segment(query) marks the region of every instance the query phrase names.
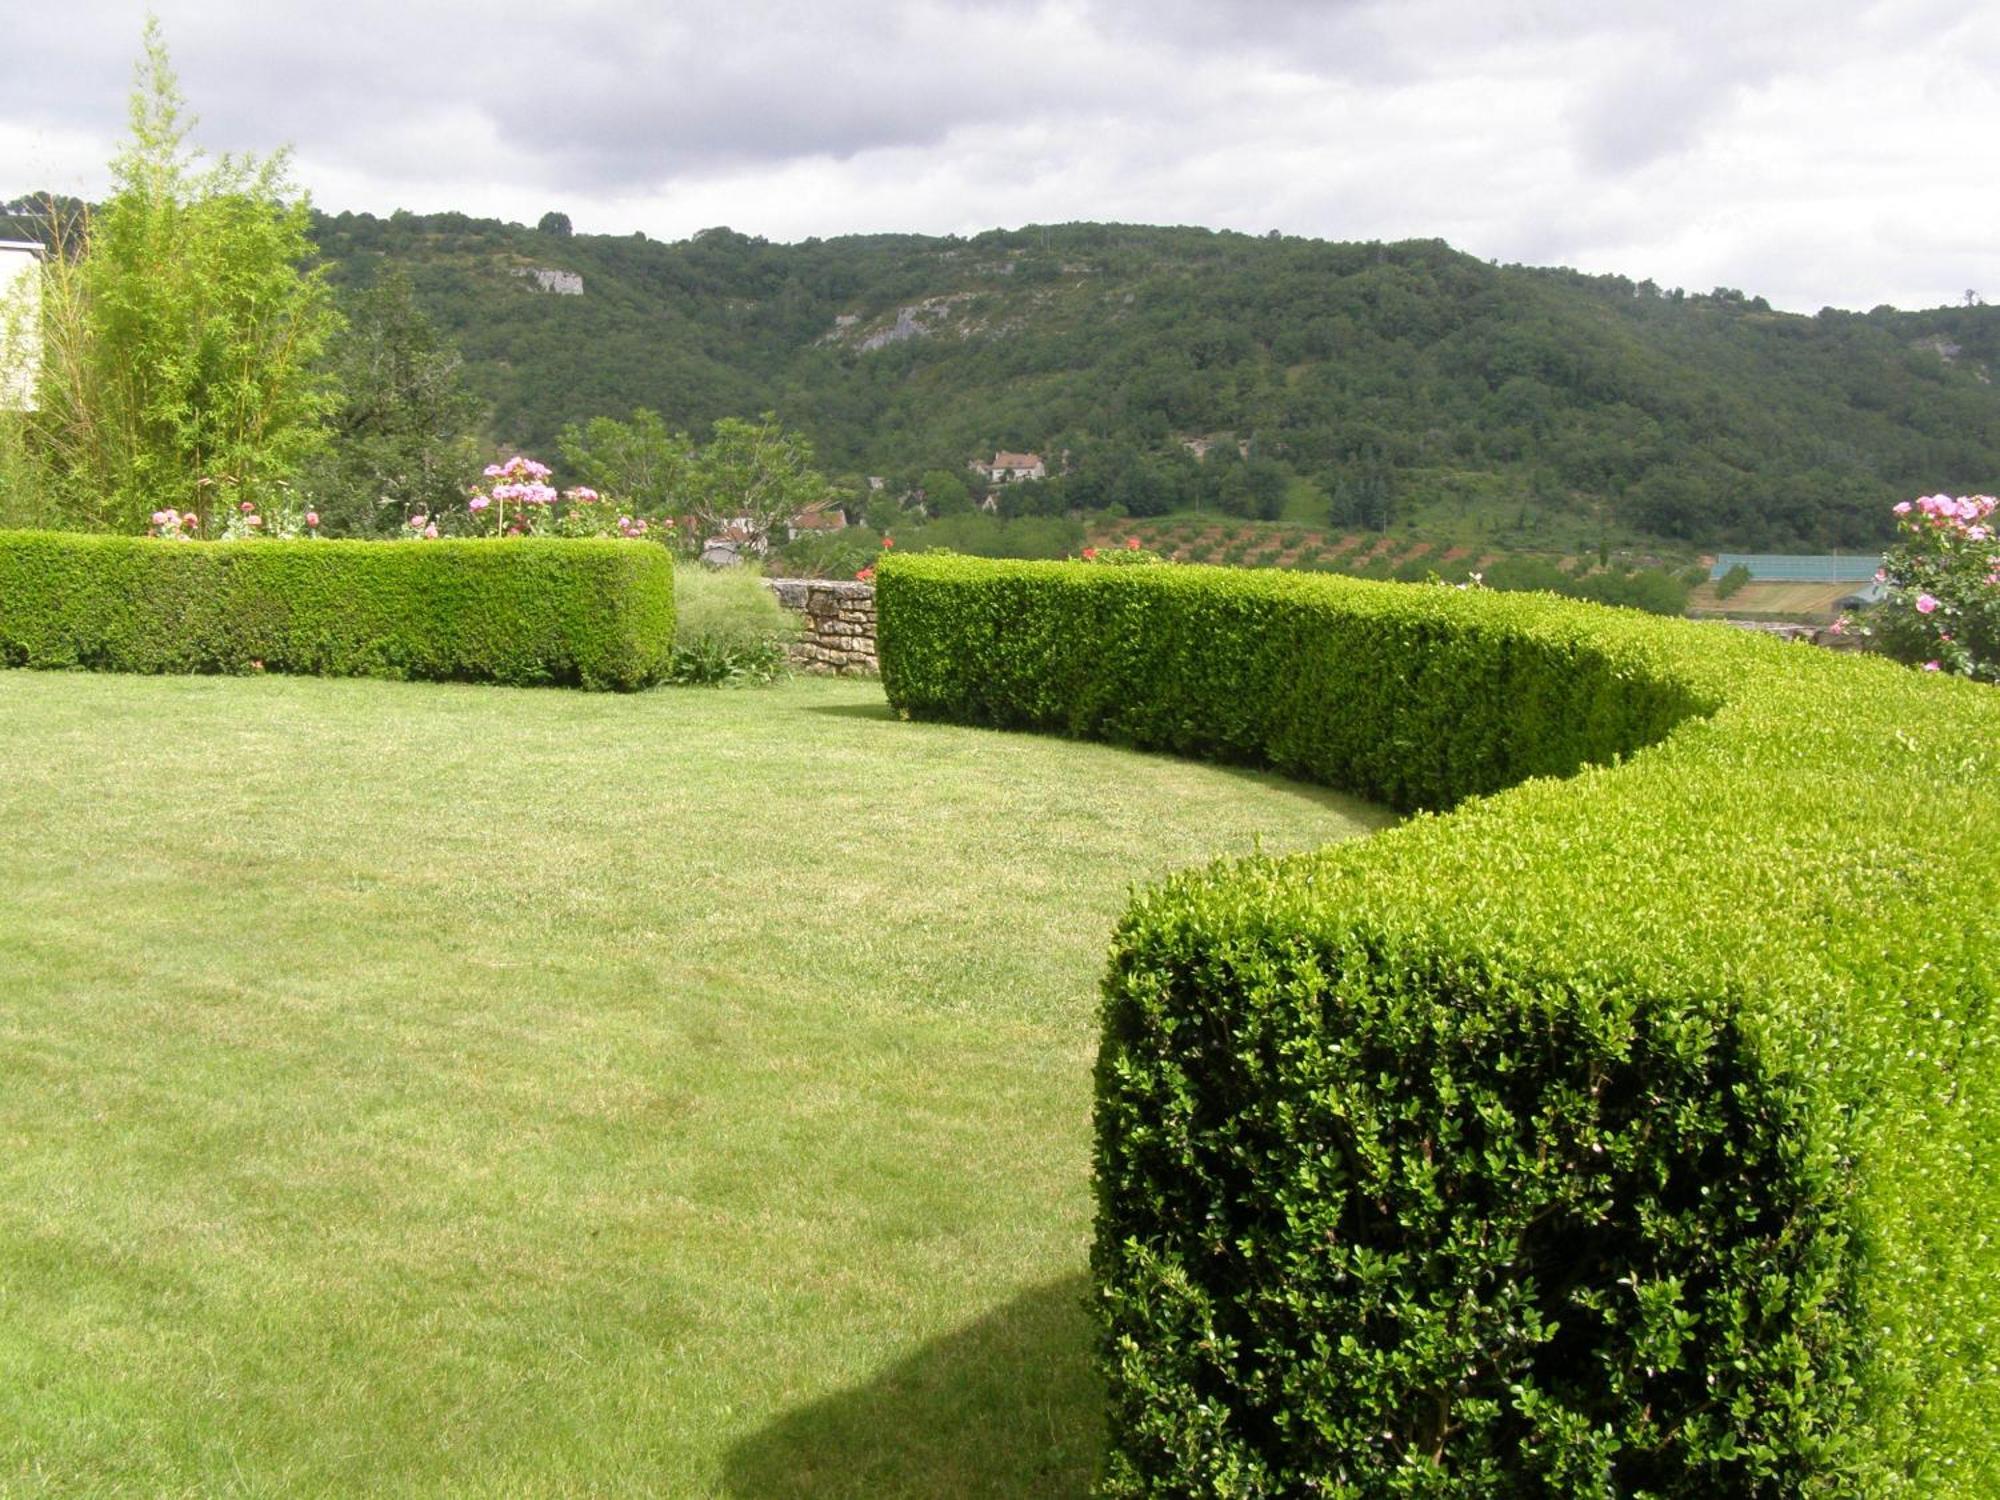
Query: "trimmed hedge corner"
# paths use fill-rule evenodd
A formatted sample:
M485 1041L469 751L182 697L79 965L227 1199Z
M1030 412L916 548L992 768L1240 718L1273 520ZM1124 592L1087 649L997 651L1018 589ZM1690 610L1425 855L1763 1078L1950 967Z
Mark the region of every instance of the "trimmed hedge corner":
M635 691L661 679L671 659L674 625L672 564L663 549L629 542L532 539L411 542L272 541L209 543L51 533L0 533L0 665L152 673L240 673L256 670L315 675L434 679Z
M2000 949L2000 692L1863 659L1548 598L1200 568L1107 569L902 556L877 569L882 674L891 702L914 716L1065 732L1268 765L1426 812L1363 842L1190 873L1139 894L1115 936L1097 1074L1097 1287L1111 1406L1110 1495L1996 1495L2000 1484Z

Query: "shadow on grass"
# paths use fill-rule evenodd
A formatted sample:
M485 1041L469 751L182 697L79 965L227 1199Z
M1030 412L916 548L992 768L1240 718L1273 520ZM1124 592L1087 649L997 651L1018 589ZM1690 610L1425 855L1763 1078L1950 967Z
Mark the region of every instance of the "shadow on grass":
M810 714L843 718L883 721L894 721L898 717L887 701L870 703L838 704L812 704L802 706L802 711Z
M1210 762L1211 769L1235 779L1249 782L1311 802L1354 823L1358 831L1373 832L1402 822L1402 816L1390 808L1337 789L1290 777L1278 772L1252 767Z
M1084 1304L1087 1279L1079 1274L1032 1290L963 1329L938 1339L860 1386L797 1409L741 1442L727 1455L727 1491L740 1500L777 1500L781 1497L1045 1497L1087 1495L1096 1474L1103 1447L1102 1388L1092 1364L1093 1331Z

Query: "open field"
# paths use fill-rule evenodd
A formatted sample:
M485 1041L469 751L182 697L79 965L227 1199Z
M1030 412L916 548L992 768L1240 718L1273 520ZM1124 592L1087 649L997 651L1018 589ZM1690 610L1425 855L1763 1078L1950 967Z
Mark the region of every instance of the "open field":
M1743 585L1726 599L1716 598L1713 585L1705 585L1695 591L1690 600L1690 611L1750 615L1766 613L1824 617L1830 620L1838 611L1838 600L1858 591L1863 585L1851 582L1839 583L1753 581Z
M665 691L634 697L294 679L145 679L0 672L0 1494L1035 1495L1080 1493L1098 1459L1100 1415L1083 1306L1095 976L1128 882L1222 853L1299 847L1380 825L1378 810L1272 778L1087 745L893 721L875 684L799 682L766 692Z

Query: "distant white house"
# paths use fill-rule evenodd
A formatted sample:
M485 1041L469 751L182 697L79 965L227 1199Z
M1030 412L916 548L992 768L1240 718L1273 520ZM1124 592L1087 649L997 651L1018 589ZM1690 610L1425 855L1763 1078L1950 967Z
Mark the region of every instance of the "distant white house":
M33 409L40 354L40 264L43 247L32 242L0 241L0 410L28 411Z
M999 484L1028 480L1040 480L1047 477L1047 467L1041 455L1017 452L997 451L990 465L974 459L968 466L982 474L990 483Z

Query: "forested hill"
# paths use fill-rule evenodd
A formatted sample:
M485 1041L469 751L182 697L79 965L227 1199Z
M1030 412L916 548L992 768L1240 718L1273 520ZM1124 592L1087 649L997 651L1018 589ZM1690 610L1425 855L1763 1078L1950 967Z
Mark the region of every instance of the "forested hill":
M365 287L393 263L407 270L422 306L460 346L495 440L548 454L563 423L650 406L681 427L769 408L810 435L830 473L905 478L1005 449L1069 456L1069 472L1040 503L1154 514L1186 504L1201 482L1186 440L1228 438L1248 449L1245 477L1222 492L1233 509L1300 515L1322 504L1337 525L1467 518L1532 536L1586 516L1630 534L1759 547L1860 547L1882 538L1887 504L1915 493L2000 489L2000 311L1983 306L1794 316L1732 290L1692 296L1621 278L1489 265L1436 241L1359 245L1179 229L1077 224L956 238L884 235L778 245L717 228L680 243L572 234L559 214L536 230L456 215L342 215L317 219L316 234L341 284Z

